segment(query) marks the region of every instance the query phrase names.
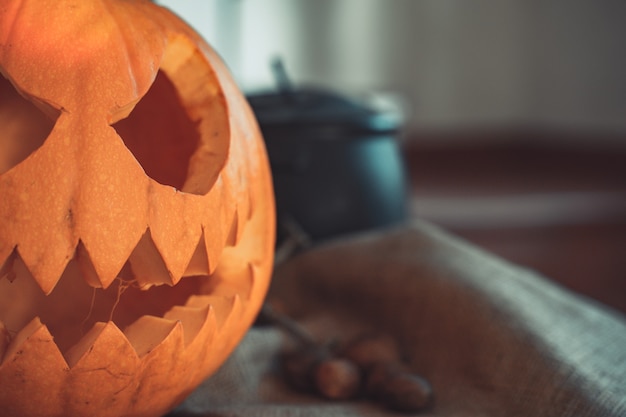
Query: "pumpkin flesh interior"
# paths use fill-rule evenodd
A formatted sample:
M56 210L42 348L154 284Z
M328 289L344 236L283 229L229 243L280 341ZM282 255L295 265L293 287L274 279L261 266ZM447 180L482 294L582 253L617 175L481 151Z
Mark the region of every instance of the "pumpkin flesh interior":
M113 125L127 147L141 165L149 177L161 184L171 186L179 190L183 189L189 167L189 160L198 146L200 138L197 126L198 122L190 120L177 94L175 86L163 72L159 71L155 80L149 91L137 104L128 117L121 120Z

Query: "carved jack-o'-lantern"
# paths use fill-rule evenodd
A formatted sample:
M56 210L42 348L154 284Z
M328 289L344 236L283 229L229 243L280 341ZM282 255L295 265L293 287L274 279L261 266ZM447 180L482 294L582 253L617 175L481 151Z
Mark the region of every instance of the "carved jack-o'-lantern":
M43 416L159 416L179 402L222 363L251 325L268 287L274 247L274 205L270 173L262 140L252 113L217 55L184 23L168 11L146 1L112 0L1 0L0 11L0 293L0 414Z

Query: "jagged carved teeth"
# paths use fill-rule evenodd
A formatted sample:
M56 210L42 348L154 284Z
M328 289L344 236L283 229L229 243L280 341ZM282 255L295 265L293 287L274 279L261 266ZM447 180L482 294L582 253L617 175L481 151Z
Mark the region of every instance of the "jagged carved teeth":
M173 280L158 255L147 233L115 279L104 289L89 274L88 262L79 246L74 256L50 293L46 295L16 251L5 261L0 271L0 367L21 351L34 338L55 340L54 346L70 368L85 360L85 355L98 349L99 344L133 350L138 359L164 344L188 346L194 343L204 343L198 337L210 338L241 314L241 306L248 298L254 277L254 267L239 255L237 247L231 246L224 248L213 274L195 274L207 257L202 238L183 276Z

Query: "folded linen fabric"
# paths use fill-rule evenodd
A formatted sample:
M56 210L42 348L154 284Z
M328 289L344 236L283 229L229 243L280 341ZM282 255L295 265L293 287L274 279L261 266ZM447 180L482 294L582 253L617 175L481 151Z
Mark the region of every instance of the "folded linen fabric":
M419 416L542 416L611 417L626 416L626 318L619 313L565 289L530 271L508 263L457 238L426 222L418 221L404 227L343 238L303 253L277 269L268 299L297 319L319 340L343 339L365 331L383 332L393 337L402 349L409 367L429 380L435 392L435 404ZM365 398L348 401L329 401L297 391L284 382L277 365L276 357L286 345L285 338L275 327L257 327L252 329L223 368L193 393L172 415L179 416L384 416L396 414Z

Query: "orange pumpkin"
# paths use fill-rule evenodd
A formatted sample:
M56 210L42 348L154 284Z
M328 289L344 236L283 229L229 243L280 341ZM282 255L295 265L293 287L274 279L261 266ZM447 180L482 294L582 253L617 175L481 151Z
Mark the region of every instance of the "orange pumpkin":
M251 325L268 288L273 259L275 219L272 185L267 158L257 124L245 100L215 52L181 20L168 11L144 0L1 0L0 7L0 290L0 411L3 416L162 416L221 365Z

